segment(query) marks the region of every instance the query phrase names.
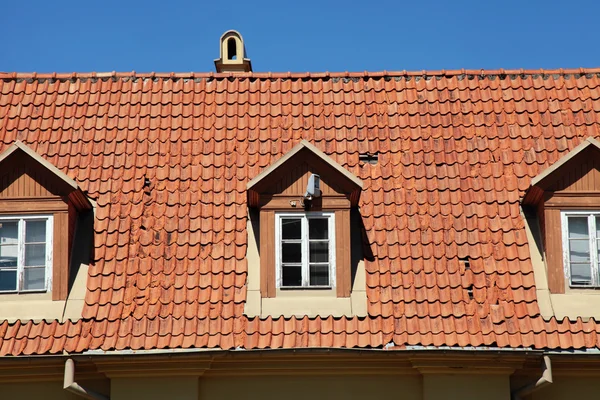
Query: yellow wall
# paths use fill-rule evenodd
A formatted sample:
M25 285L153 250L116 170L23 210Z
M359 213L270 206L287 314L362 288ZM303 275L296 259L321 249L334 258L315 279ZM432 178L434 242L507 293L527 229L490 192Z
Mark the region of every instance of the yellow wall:
M191 377L185 376L181 377L173 376L168 377L130 378L115 378L111 380L111 400L130 400L134 399L153 400L198 400L198 377Z
M283 398L287 400L356 399L364 400L373 399L422 400L421 379L417 376L351 376L282 376L260 377L237 377L201 378L200 383L200 393L199 400L217 399L228 400L253 399L279 400Z
M110 380L80 381L83 386L106 394L110 393L111 400L158 399L188 400L229 399L301 400L340 399L350 400L354 399L441 400L510 400L509 377L504 375L430 374L421 375L371 375L357 376L353 375L339 376L333 375L311 376L281 376L209 377L175 376L139 378L114 378ZM529 396L523 400L563 400L600 398L600 380L596 377L560 377L555 377L554 383ZM28 382L0 383L0 399L76 400L81 398L62 390L62 381L54 380L46 382Z
M423 389L423 400L479 400L483 399L488 400L510 400L510 384L508 375L482 375L484 374L472 375L459 374L455 375L449 374L434 375L426 374L423 378L424 382Z
M0 383L0 399L3 400L32 400L36 399L51 400L81 400L82 398L68 392L63 389L62 381L56 381L36 382L28 382ZM95 381L87 381L83 380L79 382L86 388L97 391L98 393L109 394L109 382L105 380Z
M554 383L541 389L529 396L529 400L566 400L587 399L591 400L600 398L600 379L596 377L558 377L554 376Z
M81 398L66 392L62 389L62 385L56 382L28 383L18 382L20 383L0 383L0 399L24 399L65 400L76 400Z

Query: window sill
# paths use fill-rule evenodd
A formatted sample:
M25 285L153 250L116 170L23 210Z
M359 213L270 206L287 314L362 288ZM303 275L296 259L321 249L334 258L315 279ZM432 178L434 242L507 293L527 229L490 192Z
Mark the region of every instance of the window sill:
M24 294L20 295L16 294L9 295L3 294L0 297L0 314L3 320L7 320L11 322L18 320L24 320L28 319L35 320L61 320L65 305L65 301L52 301L51 297L51 293L44 293L41 297L34 294Z
M26 292L6 291L0 291L0 304L13 301L17 302L38 301L46 300L51 301L52 299L52 292L43 290L44 291L30 291Z
M320 293L314 293L314 291L295 291L289 292L283 291L282 295L272 298L262 298L259 290L250 290L247 294L247 298L244 314L250 317L258 316L263 318L270 316L274 318L281 317L303 316L314 317L319 316L323 317L334 316L332 317L353 316L363 317L367 315L367 301L366 292L357 290L352 292L350 297L342 298L337 298L334 288L329 291L317 291Z
M588 285L569 285L571 286L566 288L566 294L571 293L590 294L600 294L600 287L596 286Z
M564 294L549 294L551 306L553 310L553 314L559 321L566 317L570 320L574 320L580 317L585 320L591 317L596 319L600 319L600 292L596 291L590 291L592 292L580 293L575 293L571 292Z
M331 316L337 317L346 316L362 316L366 315L366 293L362 292L365 298L358 301L359 294L345 298L337 298L334 291L333 296L323 296L323 295L292 297L279 296L274 298L262 298L261 313L261 317L271 316L274 318L281 316L287 317L296 316L304 316L313 317L320 316L324 317ZM357 308L362 308L365 310L360 310Z
M336 288L279 288L276 291L276 298L308 298L312 297L329 298L333 298L337 297Z
M8 290L4 291L0 291L0 296L7 295L13 295L11 296L18 295L22 295L41 294L45 294L50 292L52 292L46 289L40 289L38 290L32 290L24 291L26 290L18 291L10 291Z

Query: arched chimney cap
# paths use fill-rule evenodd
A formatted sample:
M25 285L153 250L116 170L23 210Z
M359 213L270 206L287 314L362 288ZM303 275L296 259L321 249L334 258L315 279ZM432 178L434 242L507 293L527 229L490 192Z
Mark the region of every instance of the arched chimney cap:
M225 72L252 72L251 60L247 57L243 39L240 33L234 30L228 30L220 37L220 58L215 60L215 66L218 73Z

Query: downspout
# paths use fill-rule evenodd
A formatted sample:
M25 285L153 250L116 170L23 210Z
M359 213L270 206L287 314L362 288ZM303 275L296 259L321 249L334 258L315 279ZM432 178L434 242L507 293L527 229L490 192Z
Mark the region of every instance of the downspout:
M552 374L551 361L549 356L543 356L542 369L542 375L537 381L530 384L524 386L512 392L511 396L512 400L522 400L523 397L528 395L540 389L553 383L553 378Z
M74 361L70 358L66 360L65 365L64 378L63 389L89 400L110 400L110 398L101 394L92 391L84 388L74 381L75 368Z

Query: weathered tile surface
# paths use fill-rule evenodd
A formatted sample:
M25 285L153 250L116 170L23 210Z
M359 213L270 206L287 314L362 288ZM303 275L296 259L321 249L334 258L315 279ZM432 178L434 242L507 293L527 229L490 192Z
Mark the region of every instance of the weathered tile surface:
M0 355L75 352L91 349L143 349L177 347L253 348L328 347L381 347L393 341L396 346L423 345L565 348L600 347L596 321L544 321L539 314L532 267L519 202L534 177L589 136L600 137L600 70L564 71L469 71L362 74L257 74L238 76L206 74L106 74L48 75L0 73L0 152L18 138L74 179L97 203L95 226L95 263L90 267L82 321L60 323L56 321L0 323ZM243 314L246 291L246 183L302 139L310 141L366 183L359 207L374 260L366 264L369 318L334 318L248 319ZM378 165L359 163L359 153L379 153Z

